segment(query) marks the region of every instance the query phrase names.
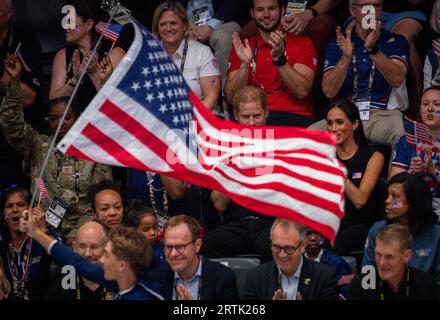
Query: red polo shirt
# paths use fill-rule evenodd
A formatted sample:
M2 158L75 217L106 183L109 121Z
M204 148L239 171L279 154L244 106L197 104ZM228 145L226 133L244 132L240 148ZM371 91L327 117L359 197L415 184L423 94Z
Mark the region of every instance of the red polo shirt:
M298 99L294 94L290 92L287 86L281 78L275 65L273 64L271 54L271 46L263 41L259 33L248 40L253 54L255 51L255 43L257 42L256 71L255 76L249 67L247 84L259 86L266 92L268 103L268 109L271 110L283 111L314 118L313 109L313 103L311 95L303 99ZM317 69L317 60L318 58L316 50L310 38L306 37L298 36L292 33L287 33L286 44L286 56L289 64L293 66L295 64L302 64L308 67L316 73ZM228 73L239 69L241 62L237 55L234 46L229 57L230 63Z

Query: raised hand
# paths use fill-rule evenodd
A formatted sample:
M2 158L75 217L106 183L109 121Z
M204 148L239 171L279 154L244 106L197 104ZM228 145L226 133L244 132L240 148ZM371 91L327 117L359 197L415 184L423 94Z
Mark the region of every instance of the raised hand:
M21 76L22 66L17 56L15 55L9 55L5 58L4 62L5 70L6 72L9 76L11 80L10 80L13 85L19 85Z
M351 37L354 26L354 24L347 29L346 36L344 37L343 33L342 35L341 27L338 26L336 29L336 38L337 44L341 50L344 56L348 58L351 58L353 54L353 44L351 40Z
M244 46L239 36L238 33L234 32L232 35L233 39L233 44L236 51L237 55L242 63L249 64L251 63L253 57L253 53L248 40L249 39L245 39L245 43Z
M20 218L20 227L19 227L21 232L26 232L30 237L34 238L37 232L41 230L38 223L36 215L35 215L30 211L32 210L24 210Z
M103 84L109 79L113 71L113 66L110 59L106 53L101 61L99 61L98 66L98 75L101 82Z
M284 46L284 35L282 31L274 31L276 32L271 32L268 42L272 47L271 54L273 60L278 60L279 57L283 55L285 49Z
M179 300L192 300L192 297L189 291L181 284L178 284L176 288L177 294L179 298Z
M281 23L284 29L288 32L293 33L297 35L301 35L303 33L309 22L313 17L312 14L311 16L307 10L305 12L289 15L291 16L283 16L281 20Z
M282 291L284 290L278 289L276 292L275 290L272 300L287 300L287 292Z
M370 51L374 45L378 42L380 36L381 30L380 32L380 27L381 23L380 20L377 20L376 23L376 28L371 32L370 32L365 40L364 46L367 51Z

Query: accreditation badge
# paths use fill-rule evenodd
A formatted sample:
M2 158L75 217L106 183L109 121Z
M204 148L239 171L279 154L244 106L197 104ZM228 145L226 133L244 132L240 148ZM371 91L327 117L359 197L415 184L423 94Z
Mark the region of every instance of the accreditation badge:
M47 223L55 228L58 228L67 211L71 204L69 201L65 200L58 196L55 196L53 200L50 204L45 214Z

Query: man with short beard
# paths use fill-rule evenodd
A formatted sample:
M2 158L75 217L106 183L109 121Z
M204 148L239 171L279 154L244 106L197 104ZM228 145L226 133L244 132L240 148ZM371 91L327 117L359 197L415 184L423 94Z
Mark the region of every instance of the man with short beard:
M281 0L252 0L250 4L251 8L250 12L257 26L258 31L257 35L247 39L242 43L237 33L232 34L234 47L230 56L230 67L228 71L228 76L224 91L228 102L232 103L234 96L239 89L247 84L261 87L267 95L269 113L267 125L282 125L306 127L312 123L314 117L312 100L310 94L317 67L317 54L314 46L310 38L298 36L292 33L288 33L281 30L281 18L285 13L285 8Z

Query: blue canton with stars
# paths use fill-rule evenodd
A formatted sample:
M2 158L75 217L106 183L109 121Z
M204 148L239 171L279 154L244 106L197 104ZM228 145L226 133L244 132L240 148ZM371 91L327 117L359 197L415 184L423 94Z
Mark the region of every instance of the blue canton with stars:
M190 88L185 81L178 68L163 48L161 44L145 29L141 28L142 36L142 48L131 67L118 85L117 88L129 96L155 116L159 120L171 129L177 129L181 131L186 138L189 133L189 123L193 118L192 104L189 99Z

